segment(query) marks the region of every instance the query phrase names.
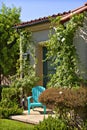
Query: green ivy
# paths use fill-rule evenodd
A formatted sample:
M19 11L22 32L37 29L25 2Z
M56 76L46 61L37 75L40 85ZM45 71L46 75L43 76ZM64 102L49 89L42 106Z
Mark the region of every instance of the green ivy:
M25 29L22 29L20 33L21 37L21 46L20 50L21 49L20 51L23 53L19 55L21 55L21 59L20 57L17 63L17 71L16 75L15 75L10 79L12 79L12 83L11 86L17 88L21 88L24 94L24 95L28 95L31 91L32 89L40 79L38 76L36 76L35 66L37 62L35 55L35 42L33 41L32 34L29 30ZM24 54L26 54L25 57L24 56L23 58ZM22 75L21 77L19 76ZM32 62L31 60L32 58ZM23 96L22 94L21 96ZM23 69L20 69L21 68Z
M59 86L66 87L72 87L79 86L80 82L82 79L78 72L78 67L77 65L79 61L79 57L76 51L76 49L73 43L73 39L75 35L75 33L78 28L79 27L83 25L84 14L80 14L78 15L74 15L67 23L63 24L61 24L60 19L59 17L51 23L53 23L53 24L54 33L51 33L49 42L46 44L48 51L47 55L47 59L52 59L52 67L53 65L56 69L56 72L52 75L50 75L50 80L48 84L48 86L61 87ZM55 24L56 26L55 28L54 26Z

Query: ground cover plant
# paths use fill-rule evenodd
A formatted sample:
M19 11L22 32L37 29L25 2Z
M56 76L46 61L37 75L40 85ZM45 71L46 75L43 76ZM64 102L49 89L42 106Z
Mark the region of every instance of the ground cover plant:
M16 121L5 119L0 119L0 130L33 130L33 127L35 126L28 124Z

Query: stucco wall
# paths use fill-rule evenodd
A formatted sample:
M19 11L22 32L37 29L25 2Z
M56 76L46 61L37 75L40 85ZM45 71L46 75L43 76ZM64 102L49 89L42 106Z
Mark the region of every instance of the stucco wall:
M38 42L37 43L48 40L49 38L49 30L41 30L43 31L33 32L33 37L34 41Z
M74 45L76 46L77 52L79 56L80 60L79 66L80 72L86 80L87 78L87 17L84 21L83 27L81 27L78 29L74 38Z
M41 30L43 31L33 32L33 38L37 45L36 46L36 52L37 62L36 69L36 73L40 78L41 80L36 84L39 85L43 85L43 47L38 43L46 41L49 39L49 30Z

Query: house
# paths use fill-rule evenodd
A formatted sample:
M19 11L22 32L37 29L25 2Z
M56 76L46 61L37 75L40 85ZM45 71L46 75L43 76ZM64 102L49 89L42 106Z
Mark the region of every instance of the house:
M36 70L37 74L41 77L43 77L43 79L38 83L41 85L46 86L47 81L47 77L46 77L50 70L52 72L53 70L54 69L49 67L50 61L43 62L43 61L46 57L47 50L46 49L43 45L47 40L49 40L50 23L49 17L44 17L42 18L41 18L33 20L26 22L20 23L16 25L15 26L16 29L29 28L29 30L31 30L33 34L33 38L36 42L37 43L36 50L36 56L38 60L37 67L36 65ZM85 23L83 28L84 32L83 37L81 37L81 33L83 32L78 31L78 33L77 31L78 35L79 36L74 38L74 42L77 48L77 50L81 60L81 64L82 70L85 70L85 74L83 74L84 78L87 78L87 73L86 75L87 67L87 22L86 20L84 21ZM84 11L87 12L87 3L84 4L84 5L74 10L67 12L63 12L61 15L60 13L56 15L52 15L51 17L56 18L54 17L61 16L61 22L64 23L68 22L70 19L73 13L74 14L78 14L84 12Z

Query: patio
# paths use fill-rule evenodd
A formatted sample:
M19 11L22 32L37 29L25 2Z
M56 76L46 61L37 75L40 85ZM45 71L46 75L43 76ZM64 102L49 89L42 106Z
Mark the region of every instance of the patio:
M48 117L50 115L55 116L55 114L49 109L47 109L47 112L44 116L43 112L43 108L35 108L33 111L31 108L30 115L28 115L28 111L26 109L23 113L23 115L20 115L10 116L10 119L19 121L31 124L37 124L42 121L43 121L43 119Z

